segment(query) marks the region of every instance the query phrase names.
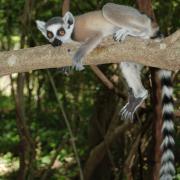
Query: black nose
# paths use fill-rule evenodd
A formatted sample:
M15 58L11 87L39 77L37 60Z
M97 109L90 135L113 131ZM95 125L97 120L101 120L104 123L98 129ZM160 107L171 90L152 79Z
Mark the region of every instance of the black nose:
M62 45L62 41L58 39L55 38L53 42L51 43L53 47L61 46Z

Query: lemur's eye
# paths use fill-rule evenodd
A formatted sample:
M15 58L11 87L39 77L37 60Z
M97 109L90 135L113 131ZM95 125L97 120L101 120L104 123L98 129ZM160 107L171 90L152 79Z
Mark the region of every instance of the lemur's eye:
M59 36L64 36L65 34L65 30L62 28L60 28L57 33Z
M49 31L47 31L47 34L48 38L52 38L53 37L53 33Z

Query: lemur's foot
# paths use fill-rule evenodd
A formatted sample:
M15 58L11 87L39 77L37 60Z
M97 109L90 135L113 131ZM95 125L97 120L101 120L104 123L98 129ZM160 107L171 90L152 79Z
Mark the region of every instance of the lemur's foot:
M76 53L73 58L73 67L76 69L74 70L80 71L84 69L84 65L83 67L82 62L83 54L79 51L77 52Z
M114 40L117 41L121 42L125 40L126 36L128 35L127 30L123 29L119 29L121 30L116 31L113 37Z
M134 114L136 111L140 106L146 98L147 97L147 93L143 94L145 95L141 97L135 97L132 91L132 89L130 89L129 92L129 99L127 104L121 109L120 114L121 112L121 116L123 119L127 119L132 121L134 117Z

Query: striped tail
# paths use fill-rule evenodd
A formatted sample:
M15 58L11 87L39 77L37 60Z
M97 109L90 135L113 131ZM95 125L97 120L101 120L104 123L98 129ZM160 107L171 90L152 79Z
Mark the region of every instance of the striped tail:
M173 149L175 143L174 140L173 136L174 130L173 113L174 109L173 104L173 96L172 98L173 91L171 77L171 71L164 70L160 70L159 72L159 76L161 80L162 92L162 115L163 119L162 130L162 134L163 140L161 146L162 152L161 163L160 176L160 180L172 180L174 175L175 175L174 158Z

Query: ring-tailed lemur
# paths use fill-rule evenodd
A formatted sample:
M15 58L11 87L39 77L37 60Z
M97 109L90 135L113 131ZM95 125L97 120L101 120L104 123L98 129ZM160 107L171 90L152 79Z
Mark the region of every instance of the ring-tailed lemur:
M49 42L54 46L58 46L71 40L71 39L83 43L73 57L73 65L78 70L82 70L83 68L82 62L85 56L98 46L104 37L112 34L116 41L124 41L127 35L138 37L145 39L154 38L159 34L159 28L148 16L129 6L119 5L111 3L108 3L103 6L102 10L89 12L75 17L68 11L63 17L54 17L46 22L37 20L36 22L38 28ZM172 93L171 80L171 71L160 70L159 73L162 83L162 90L163 122L162 132L163 134L162 151L163 151L162 158L162 163L160 175L160 180L171 180L175 172L173 163L174 159L172 148L174 144L173 136L172 136L174 127L172 119L173 113ZM121 110L123 117L130 119L133 119L134 113L137 109L148 96L147 90L143 86L141 81L140 72L143 66L139 64L127 62L121 62L120 67L130 89L129 98L128 102Z

